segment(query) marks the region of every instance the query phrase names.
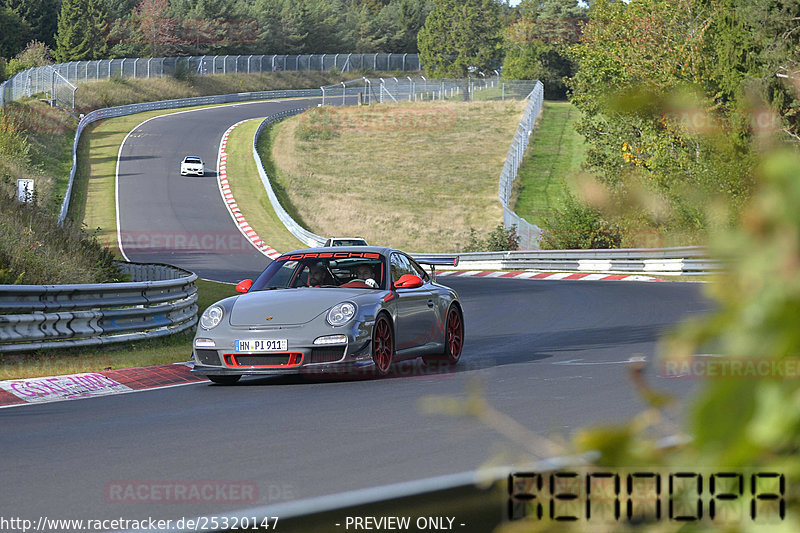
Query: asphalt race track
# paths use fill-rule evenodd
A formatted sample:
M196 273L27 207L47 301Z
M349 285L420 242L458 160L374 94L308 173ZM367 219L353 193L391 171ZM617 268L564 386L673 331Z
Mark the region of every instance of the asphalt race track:
M644 407L629 378L630 358L645 355L651 362L645 374L654 386L675 395L682 407L695 389L695 381L661 378L652 361L658 335L680 319L707 311L711 305L701 294L701 284L622 282L548 281L472 278L442 278L442 283L457 289L464 305L466 340L461 362L456 372L429 374L416 362L383 379L310 379L295 377L246 378L234 387L199 384L91 399L0 409L0 498L4 514L25 518L128 519L193 517L473 470L505 451L509 457L542 458L550 455L544 449L526 455L521 446L475 420L421 412L419 400L431 394L465 398L470 384L480 384L489 403L536 433L567 437L586 424L623 421ZM214 169L220 136L232 123L309 102L302 101L233 106L151 120L126 141L120 171L120 217L127 231L237 231L223 206L212 171L203 178L180 178L177 167L184 154L198 154ZM182 486L200 481L222 481L256 489L253 499L230 501L226 492L199 503L121 502L113 490L131 483ZM260 271L267 259L260 255L126 250L131 260L168 262L200 271L202 276L233 281Z
M517 455L521 449L474 420L420 413L418 401L427 394L465 397L468 383L479 382L491 404L537 433L567 435L585 424L624 420L644 407L629 380L626 361L634 354L653 355L656 335L681 317L708 309L697 284L618 282L563 282L492 279L446 279L463 297L467 337L460 367L452 374L425 375L418 364L404 370L401 376L366 380L308 380L297 378L247 378L234 387L199 384L146 392L0 410L3 507L20 516L74 518L190 517L470 470L492 459L502 449ZM108 502L108 486L130 482L181 483L200 480L221 480L256 484L259 502L155 505ZM654 385L683 399L690 394L692 381L659 379L654 367L647 374Z
M279 112L318 104L319 99L297 99L231 105L172 114L149 120L132 131L122 147L118 163L118 193L119 229L124 251L129 260L136 262L167 263L194 271L202 278L233 282L250 277L264 269L270 260L254 248L242 235L225 207L217 183L217 156L222 136L230 126L242 120L262 117ZM187 155L199 155L206 165L205 176L180 176L180 161Z

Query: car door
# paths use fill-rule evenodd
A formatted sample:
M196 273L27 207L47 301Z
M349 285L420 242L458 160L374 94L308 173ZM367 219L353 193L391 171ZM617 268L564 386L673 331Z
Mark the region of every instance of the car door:
M420 288L396 288L397 295L395 328L397 354L402 356L404 351L417 353L415 349L434 341L436 330L436 314L433 296L428 275L411 261L405 254L394 252L390 261L392 284L405 274L409 274L421 277L424 283Z

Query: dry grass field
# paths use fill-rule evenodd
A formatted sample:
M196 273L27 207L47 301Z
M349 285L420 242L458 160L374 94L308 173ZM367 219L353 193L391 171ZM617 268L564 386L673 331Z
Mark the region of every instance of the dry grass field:
M522 101L492 101L488 102L436 102L409 104L386 104L367 107L317 108L279 124L271 149L277 183L288 198L287 210L297 215L298 221L317 234L328 236L347 235L363 236L372 244L387 245L410 251L450 252L459 251L467 244L470 227L483 236L503 220L497 193L499 175L516 127L526 104Z

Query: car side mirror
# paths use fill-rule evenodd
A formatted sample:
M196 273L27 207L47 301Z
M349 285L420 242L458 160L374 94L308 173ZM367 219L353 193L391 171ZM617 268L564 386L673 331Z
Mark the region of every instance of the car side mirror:
M253 279L246 279L244 280L239 282L236 286L236 291L239 293L247 293L250 289L253 283Z
M410 274L403 274L394 284L394 288L420 288L423 284L423 280L418 276Z

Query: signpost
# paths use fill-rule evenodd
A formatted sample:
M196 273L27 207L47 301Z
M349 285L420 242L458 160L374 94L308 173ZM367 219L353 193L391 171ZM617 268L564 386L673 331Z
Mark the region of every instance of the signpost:
M17 179L17 198L18 202L23 203L33 203L34 183L34 179Z

